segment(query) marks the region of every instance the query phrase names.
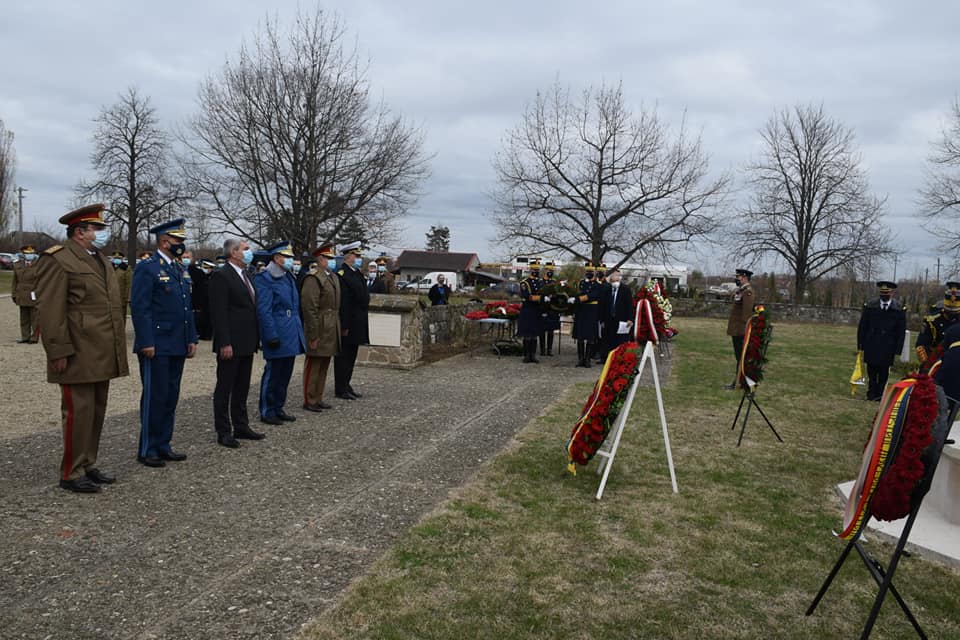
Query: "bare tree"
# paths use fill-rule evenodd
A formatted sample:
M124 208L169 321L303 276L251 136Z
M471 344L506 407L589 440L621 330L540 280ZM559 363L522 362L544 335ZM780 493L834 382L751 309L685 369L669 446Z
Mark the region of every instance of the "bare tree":
M794 301L801 302L809 284L857 260L892 256L889 231L882 221L883 200L870 194L866 174L856 150L853 131L825 115L822 108L809 105L775 112L760 132L765 147L759 159L747 167L748 183L752 190L752 196L731 236L731 250L748 258L775 256L784 262L794 274Z
M15 198L14 189L16 162L16 156L13 144L14 140L14 133L7 130L2 120L0 120L0 236L4 233L8 228L13 215Z
M921 191L922 216L935 222L939 237L943 239L941 249L954 253L955 262L960 264L960 237L957 233L957 226L960 222L960 97L953 102L949 119L941 131L941 139L933 143L933 151L929 157L925 185Z
M94 150L91 155L91 164L97 178L92 182L81 182L76 189L78 198L101 200L106 204L114 234L118 237L126 236L127 256L136 256L139 234L159 218L159 214L168 210L186 196L174 182L171 170L169 137L160 126L149 97L141 96L136 88L131 87L112 105L104 107L95 120L96 129L93 135Z
M345 30L341 22L317 9L312 15L299 14L289 33L283 33L275 21L267 20L249 45L242 45L237 58L203 83L199 93L199 110L183 139L191 153L184 165L208 212L222 221L229 230L259 243L278 238L290 239L298 252L337 235L351 219L363 224L370 238L383 241L391 237L395 220L415 202L417 188L427 173L421 132L390 113L383 104L371 107L365 70L355 49L344 47Z
M432 252L449 252L450 242L450 231L447 226L438 224L439 225L431 225L430 231L426 233L426 243L425 250Z
M708 161L699 138L689 135L684 122L674 135L654 111L642 107L637 114L628 109L620 86L586 90L576 102L558 83L547 93L538 93L535 103L525 111L521 124L507 133L503 149L497 156L494 164L500 186L494 196L496 208L491 217L498 229L498 242L520 241L520 249L530 253L570 252L577 258L599 262L612 253L621 264L632 258L666 257L671 251L714 232L722 220L719 207L724 200L728 177L708 178Z

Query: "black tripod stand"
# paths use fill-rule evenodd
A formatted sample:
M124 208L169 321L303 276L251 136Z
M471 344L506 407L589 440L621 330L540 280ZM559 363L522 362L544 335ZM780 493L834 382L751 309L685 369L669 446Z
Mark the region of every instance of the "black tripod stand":
M744 388L742 397L735 417L732 425L731 430L735 428L742 411L745 402L748 402L746 409L743 413L743 418L740 432L737 444L738 448L741 444L742 440L750 413L751 407L755 407L777 439L782 443L784 442L756 401L755 393L755 389L749 385Z
M851 551L855 549L879 588L879 590L867 619L861 635L861 640L867 640L870 636L884 600L888 591L892 594L906 617L922 640L926 640L927 636L894 585L893 578L924 497L929 490L935 470L941 456L947 434L957 415L958 406L956 401L951 399L948 408L939 416L938 421L946 420L945 424L940 423L935 430L935 442L930 446L934 455L927 463L924 479L916 490L919 496L911 510L886 570L880 563L866 552L860 543L860 538L871 516L866 516L861 528L847 544L813 601L805 613L811 616ZM940 392L940 398L947 398Z

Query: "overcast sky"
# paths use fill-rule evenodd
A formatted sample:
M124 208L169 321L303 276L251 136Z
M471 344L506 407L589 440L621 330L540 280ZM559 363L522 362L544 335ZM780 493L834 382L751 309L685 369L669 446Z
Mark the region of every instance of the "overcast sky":
M621 81L630 104L655 104L666 121L676 124L685 108L689 124L701 131L714 171L736 171L757 153L758 129L776 108L810 101L823 104L827 113L855 130L874 192L888 197L887 218L905 255L897 272L901 278L935 265L934 240L913 217L924 161L958 90L960 2L933 2L689 2L500 2L351 0L320 3L341 16L370 62L371 87L392 109L425 129L427 151L435 155L425 194L406 221L402 245L420 249L429 225L440 222L451 227L452 250L473 251L488 259L498 255L486 217L494 177L491 164L505 131L518 123L526 103L556 80L575 88ZM26 188L25 228L52 226L71 201L71 187L88 172L93 117L132 84L151 97L164 124L174 126L194 110L199 81L233 55L270 10L287 24L297 11L297 0L213 0L115 1L35 0L5 3L0 29L0 116L16 136L18 184ZM714 250L681 257L693 267L727 270Z

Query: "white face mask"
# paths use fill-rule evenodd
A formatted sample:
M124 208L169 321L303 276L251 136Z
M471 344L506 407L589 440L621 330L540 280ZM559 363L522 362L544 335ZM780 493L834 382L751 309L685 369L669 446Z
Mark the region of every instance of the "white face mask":
M618 281L612 281L611 284L612 288L616 289L619 288L620 284L620 282Z
M103 249L107 245L109 241L111 236L110 231L107 227L102 229L97 229L95 232L95 237L93 241L92 240L92 245L98 249Z

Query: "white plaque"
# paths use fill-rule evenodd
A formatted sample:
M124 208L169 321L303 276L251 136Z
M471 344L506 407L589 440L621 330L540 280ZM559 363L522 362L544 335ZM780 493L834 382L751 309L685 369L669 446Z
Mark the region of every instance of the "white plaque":
M401 347L401 315L397 314L379 313L369 313L369 332L370 344L376 346Z

